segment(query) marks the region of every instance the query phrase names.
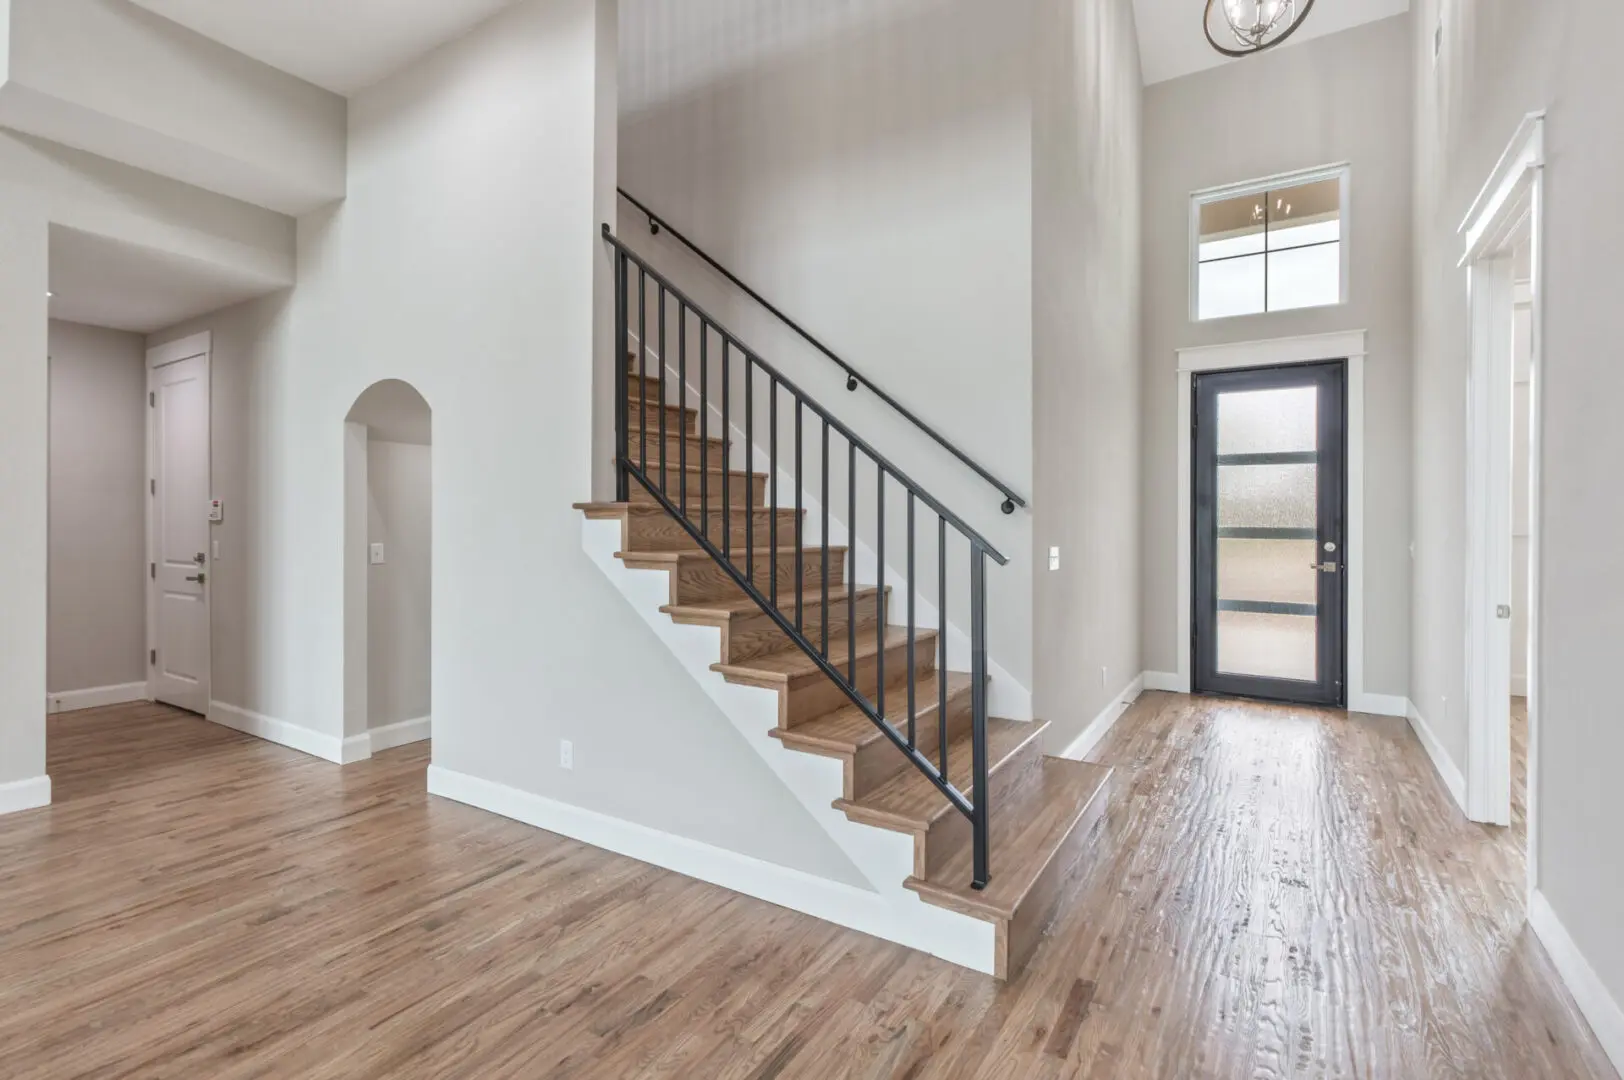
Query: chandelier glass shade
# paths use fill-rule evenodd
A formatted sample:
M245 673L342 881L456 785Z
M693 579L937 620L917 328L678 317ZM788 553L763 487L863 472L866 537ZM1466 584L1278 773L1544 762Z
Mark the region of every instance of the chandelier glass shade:
M1204 30L1209 44L1222 55L1233 57L1244 57L1263 51L1285 41L1302 23L1313 6L1315 0L1207 0L1204 18Z

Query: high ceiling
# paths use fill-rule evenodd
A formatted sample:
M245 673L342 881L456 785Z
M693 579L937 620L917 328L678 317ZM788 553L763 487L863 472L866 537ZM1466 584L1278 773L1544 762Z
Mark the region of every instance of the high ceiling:
M1246 62L1228 60L1216 53L1206 41L1202 28L1205 0L1134 0L1144 81L1147 85L1229 63ZM1411 0L1317 0L1305 22L1284 47L1408 11Z
M445 42L454 39L514 0L131 0L137 4L242 53L329 90L347 96L374 83Z

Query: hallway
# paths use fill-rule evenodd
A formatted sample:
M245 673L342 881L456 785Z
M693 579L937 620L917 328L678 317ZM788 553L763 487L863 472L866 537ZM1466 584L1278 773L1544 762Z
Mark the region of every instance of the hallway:
M0 1058L14 1079L88 1075L234 1077L1091 1077L1142 1080L1284 1076L1509 1080L1614 1077L1522 918L1523 857L1514 835L1464 823L1404 721L1148 692L1093 756L1117 768L1109 809L1085 857L1092 865L1023 977L1007 986L890 944L424 794L427 745L403 747L343 769L158 706L126 706L54 717L49 734L56 805L0 820Z

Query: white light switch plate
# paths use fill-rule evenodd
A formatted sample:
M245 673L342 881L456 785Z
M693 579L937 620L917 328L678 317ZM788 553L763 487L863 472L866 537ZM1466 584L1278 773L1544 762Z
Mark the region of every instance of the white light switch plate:
M369 548L369 560L371 565L381 565L385 563L385 553L383 543L372 543Z
M1049 549L1049 570L1054 571L1059 569L1060 561L1060 548L1052 545Z

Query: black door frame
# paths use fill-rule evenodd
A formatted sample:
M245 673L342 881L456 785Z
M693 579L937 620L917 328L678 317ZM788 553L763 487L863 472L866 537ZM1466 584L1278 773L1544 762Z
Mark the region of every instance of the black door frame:
M1192 691L1214 693L1296 703L1344 707L1347 699L1347 505L1348 469L1347 360L1340 360L1195 373L1192 386L1192 506L1191 627ZM1336 482L1317 484L1316 560L1335 564L1335 572L1317 574L1319 681L1315 682L1223 673L1216 670L1217 559L1216 486L1217 472L1216 423L1202 421L1210 415L1219 393L1280 388L1313 384L1320 389L1317 460L1321 478L1329 474Z

